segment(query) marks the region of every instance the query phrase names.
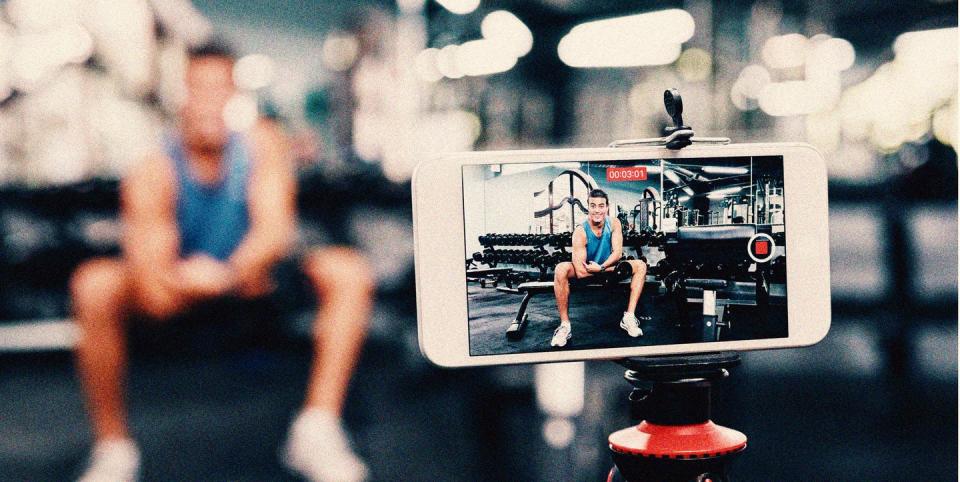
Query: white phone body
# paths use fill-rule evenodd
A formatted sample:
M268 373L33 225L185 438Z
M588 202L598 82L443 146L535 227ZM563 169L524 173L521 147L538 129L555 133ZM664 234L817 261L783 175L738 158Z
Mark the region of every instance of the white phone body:
M423 354L434 364L449 367L553 362L593 359L611 359L653 355L798 347L815 344L826 336L831 321L830 302L827 182L826 162L812 146L799 143L735 144L723 146L691 146L675 151L660 147L644 147L477 152L453 154L424 161L417 166L412 180L419 345ZM477 189L477 185L464 186L464 166L524 163L557 163L659 160L679 164L706 158L742 157L782 156L783 229L790 262L786 263L786 284L789 294L786 299L787 337L588 349L546 349L534 352L471 355L468 322L467 275L464 223L464 189ZM503 297L510 311L515 311L522 297ZM555 311L549 319L536 321L554 326L558 321ZM508 316L499 323L503 329L512 322ZM543 297L552 300L553 296L547 292ZM529 190L517 194L531 195Z

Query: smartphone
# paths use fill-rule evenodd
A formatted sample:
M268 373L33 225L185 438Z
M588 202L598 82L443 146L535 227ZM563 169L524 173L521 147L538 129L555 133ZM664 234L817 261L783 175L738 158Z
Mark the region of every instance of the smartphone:
M435 364L448 367L551 362L735 350L749 350L808 346L821 340L829 331L830 315L827 174L823 157L810 145L787 143L688 147L677 151L654 147L479 152L448 155L419 163L412 179L419 346L424 355Z

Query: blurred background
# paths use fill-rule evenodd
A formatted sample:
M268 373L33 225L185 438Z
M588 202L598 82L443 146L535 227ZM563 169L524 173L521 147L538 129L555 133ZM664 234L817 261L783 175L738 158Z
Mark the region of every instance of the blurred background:
M5 0L0 9L0 480L66 480L81 470L91 440L70 355L76 334L68 312L67 280L80 260L118 252L117 179L151 149L184 94L181 78L187 48L213 37L226 40L241 54L234 75L241 92L223 113L233 129L244 130L262 116L278 119L290 137L299 168L301 235L318 243L350 243L368 254L376 270L379 297L370 335L348 402L346 421L376 480L601 480L610 466L605 434L629 424L623 369L609 362L455 370L432 368L417 351L409 180L416 161L444 151L603 146L615 139L657 136L669 121L662 107L662 90L676 86L684 96L685 119L700 135L732 137L735 142L805 141L819 148L829 168L833 326L826 340L811 348L748 353L717 395L714 420L747 433L750 446L732 468L737 480L955 480L957 475L957 140L958 7L956 1L800 0L762 1L436 0L282 2L278 0ZM289 332L280 347L251 348L216 339L198 339L186 354L135 354L128 387L132 429L144 451L144 480L283 480L275 452L302 397L310 357L309 300L291 299L283 321Z

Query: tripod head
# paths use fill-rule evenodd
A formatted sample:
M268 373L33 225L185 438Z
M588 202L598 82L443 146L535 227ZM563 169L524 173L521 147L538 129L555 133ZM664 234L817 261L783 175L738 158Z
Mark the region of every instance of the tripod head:
M616 466L608 480L689 482L708 480L718 482L727 481L726 471L729 460L746 448L746 436L738 431L716 425L710 420L711 406L711 387L713 383L728 376L728 370L740 364L740 355L734 352L682 356L648 357L621 360L617 362L627 368L625 379L635 387L630 395L631 413L635 418L644 420L638 425L612 433L607 440Z
M682 356L645 357L621 360L617 362L627 368L624 377L634 388L629 397L631 404L631 416L636 419L664 425L682 425L707 422L710 418L711 410L710 397L713 383L730 375L728 369L740 365L740 355L733 352Z

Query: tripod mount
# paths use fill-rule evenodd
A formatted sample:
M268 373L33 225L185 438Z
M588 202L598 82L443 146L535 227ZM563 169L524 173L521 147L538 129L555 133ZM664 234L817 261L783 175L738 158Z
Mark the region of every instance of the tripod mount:
M609 448L616 466L610 473L608 480L636 482L654 481L669 482L726 482L729 462L746 447L747 436L738 431L717 425L710 420L711 408L711 387L715 382L728 376L728 369L740 364L740 355L734 352L712 354L634 358L617 361L626 368L625 379L635 387L629 397L632 417L642 420L640 424L614 432L608 436Z

